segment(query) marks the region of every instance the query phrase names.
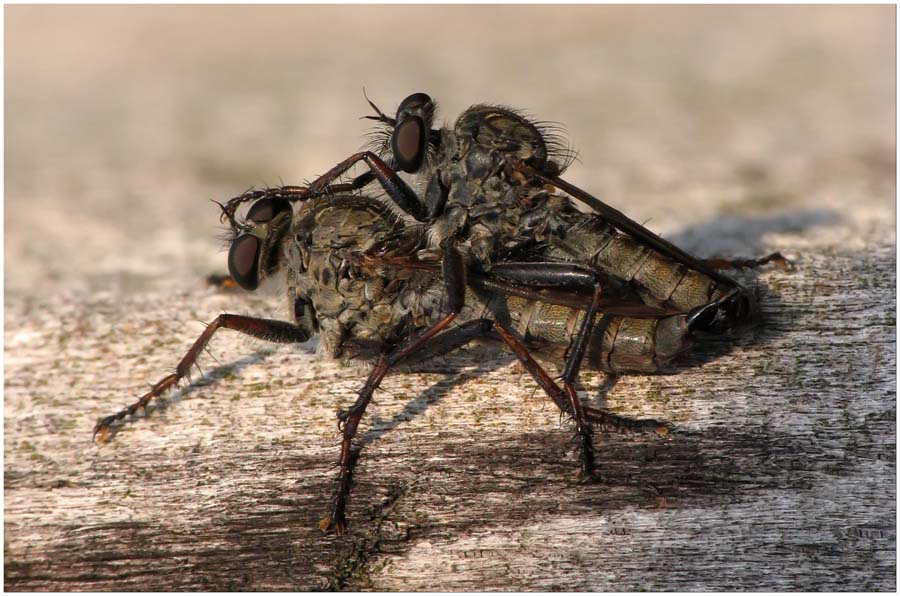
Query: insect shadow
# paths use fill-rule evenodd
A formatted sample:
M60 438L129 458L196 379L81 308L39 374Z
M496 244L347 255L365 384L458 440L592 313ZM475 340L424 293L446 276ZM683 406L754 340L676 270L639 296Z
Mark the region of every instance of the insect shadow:
M400 372L439 372L450 373L448 377L439 380L423 391L405 405L402 411L385 420L376 417L372 418L369 430L360 437L359 444L364 447L374 442L403 423L407 422L424 413L428 408L442 400L455 388L464 385L488 372L504 367L516 359L513 355L499 351L496 347L486 346L478 346L459 355L443 357L407 367L400 367ZM477 362L477 367L461 370L454 362L458 362L464 366L472 361ZM481 359L482 349L489 353ZM515 400L515 395L509 397Z
M768 234L799 233L814 227L836 225L843 219L840 213L831 210L817 209L806 209L779 213L755 215L725 215L694 225L683 228L668 239L672 242L695 254L701 254L707 257L717 257L723 254L735 255L739 253L751 255L760 253L771 247L763 242L763 237Z

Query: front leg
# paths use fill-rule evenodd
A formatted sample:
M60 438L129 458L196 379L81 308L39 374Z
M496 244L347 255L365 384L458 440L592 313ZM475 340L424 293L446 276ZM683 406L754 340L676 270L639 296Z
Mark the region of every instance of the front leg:
M396 206L419 221L425 221L429 218L428 209L415 193L397 174L393 169L374 153L366 151L352 155L338 164L306 186L284 186L259 190L250 190L220 205L222 212L221 219L228 222L232 228L239 227L234 215L241 204L265 198L284 198L292 202L305 201L326 195L359 190L376 180ZM360 161L368 166L369 170L347 182L335 183L339 178Z
M275 199L285 199L291 202L304 201L313 197L307 187L297 186L283 186L273 188L250 190L228 200L224 205L213 200L221 209L220 219L221 223L228 223L233 230L240 227L235 217L237 210L243 203L252 202L266 198Z
M189 372L191 368L216 331L221 328L230 329L264 340L281 343L303 343L311 337L308 331L296 325L281 321L230 314L222 314L208 325L178 364L174 373L168 375L153 386L151 390L134 403L116 413L101 419L94 428L93 435L101 444L109 438L113 424L147 407L149 403L177 385Z
M413 190L398 176L396 172L377 155L367 151L352 155L312 182L308 187L310 195L315 196L331 194L340 187L332 184L358 162L364 162L370 170L350 183L354 188L361 188L373 180L377 180L387 194L400 209L414 217L418 221L423 221L427 219L426 207Z

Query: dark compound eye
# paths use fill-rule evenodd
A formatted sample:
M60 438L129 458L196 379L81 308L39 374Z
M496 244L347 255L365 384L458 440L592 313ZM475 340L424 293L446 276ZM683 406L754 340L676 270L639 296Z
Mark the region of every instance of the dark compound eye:
M406 110L411 110L424 107L432 102L432 99L426 93L414 93L403 100L398 107L398 119L400 114L400 113Z
M259 284L259 260L258 255L260 244L257 238L249 234L245 234L235 239L230 248L228 258L228 267L230 275L242 288L253 291Z
M257 223L265 223L272 220L281 213L287 211L291 211L291 207L289 201L283 198L271 197L267 197L257 201L252 205L247 214L247 219Z
M394 129L391 139L391 147L397 166L402 170L408 173L416 172L422 164L425 155L426 133L423 120L417 116L411 116L399 123Z

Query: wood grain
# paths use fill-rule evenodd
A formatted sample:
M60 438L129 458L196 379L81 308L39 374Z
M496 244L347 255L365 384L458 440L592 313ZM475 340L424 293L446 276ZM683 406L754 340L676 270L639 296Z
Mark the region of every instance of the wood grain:
M9 48L4 365L4 581L9 590L439 590L892 590L896 588L896 271L893 53L893 8L618 9L588 6L550 17L539 8L501 12L388 12L292 7L279 12L129 10L86 12L82 32L122 31L121 35L75 35L64 12L19 6L8 9ZM780 249L797 268L740 275L762 294L765 321L747 334L706 343L663 376L621 376L611 388L597 372L581 375L584 398L622 413L671 421L675 431L668 437L606 434L597 440L601 483L579 485L570 428L512 359L500 352L472 348L419 370L388 376L362 424L364 448L349 509L351 533L340 539L317 530L334 482L339 445L335 411L352 403L366 370L317 359L314 345L272 347L225 331L215 337L191 384L127 425L105 446L90 441L95 420L130 402L172 369L203 326L221 312L283 316L279 296L234 294L204 287L202 276L225 261L214 249L215 210L204 198L226 198L266 175L297 183L357 148L358 89L368 74L359 52L420 17L477 32L481 51L442 63L449 38L418 46L429 69L396 47L376 73L398 100L420 85L458 107L488 99L485 81L534 47L518 33L538 21L561 42L533 60L549 78L536 90L532 74L510 72L498 92L526 95L543 116L568 120L583 155L571 178L697 256L756 256ZM282 77L321 75L329 65L307 57L331 35L358 53L337 52L354 89L314 88L301 105ZM198 45L177 64L165 60L171 45L182 38ZM77 40L88 48L84 65L67 62L64 51ZM299 24L341 22L341 30L307 27L296 37ZM285 114L298 114L297 133L285 134ZM502 13L512 20L502 32L490 27ZM92 91L113 80L122 94ZM410 72L440 73L422 83ZM576 55L582 76L570 79Z

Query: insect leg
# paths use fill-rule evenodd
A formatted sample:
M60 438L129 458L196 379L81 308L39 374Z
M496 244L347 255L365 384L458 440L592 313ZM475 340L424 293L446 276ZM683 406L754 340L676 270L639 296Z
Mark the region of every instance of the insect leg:
M369 167L371 177L365 178L366 173L354 180L353 184L368 184L371 180L376 179L391 199L405 212L411 215L418 221L424 221L426 217L425 207L414 191L398 176L396 172L374 153L367 151L352 155L312 182L308 187L310 194L316 196L330 194L338 187L331 184L361 160Z
M229 200L222 208L221 220L229 222L233 228L238 224L233 217L237 209L242 203L270 197L285 198L292 201L302 201L330 194L359 190L376 179L395 204L418 220L423 221L426 216L426 209L415 193L382 159L373 153L368 151L355 154L335 166L312 182L309 186L285 186L260 190L251 190ZM370 169L349 182L333 184L336 180L360 161L364 161Z
M522 342L509 330L499 323L486 318L469 321L454 329L446 330L457 315L451 312L406 348L391 356L384 354L377 361L353 405L338 415L342 438L338 486L332 498L329 513L320 520L319 526L322 531L334 530L339 536L346 531L346 505L352 485L353 472L361 450L353 443L360 421L375 391L391 368L398 364L415 362L425 358L447 353L464 345L470 341L486 335L501 339L510 349L562 412L574 416L573 406L566 394L531 356ZM587 422L599 423L634 431L658 430L666 426L654 420L635 420L613 414L601 409L584 407L584 415Z
M775 252L757 259L721 259L717 258L713 259L706 259L701 261L710 267L717 269L733 269L758 268L772 262L777 269L785 270L792 268L792 263L779 252Z
M410 356L416 354L436 336L447 328L457 316L464 304L465 288L465 274L464 263L460 254L452 245L448 245L445 249L442 265L445 289L448 297L448 308L450 312L424 332L421 336L406 347L392 355L383 354L376 363L353 406L338 415L339 425L342 431L342 440L338 486L332 498L330 511L320 522L319 526L322 531L334 530L337 535L343 534L346 528L346 503L351 489L353 470L359 457L359 447L354 447L353 443L359 424L367 406L391 367Z
M339 427L342 432L341 453L339 463L340 469L337 489L333 496L329 513L320 521L319 526L322 531L334 530L336 534L342 535L346 528L346 504L351 488L353 471L359 456L360 448L353 445L359 423L374 393L392 366L410 354L415 352L448 326L456 317L457 313L450 313L440 320L409 346L392 356L382 355L374 366L355 403L346 411L338 413Z
M574 392L567 389L565 394L529 353L524 344L500 323L494 322L494 327L503 341L517 357L526 369L547 394L561 410L575 418L578 429L578 437L581 460L581 470L579 477L585 480L595 477L594 458L591 429L586 422L586 414Z
M349 410L339 413L339 427L342 432L341 450L339 463L340 469L338 480L338 487L333 495L329 513L320 520L319 526L322 531L333 529L338 536L342 535L346 528L346 517L345 513L346 503L351 488L353 471L359 456L360 447L353 445L353 440L364 412L382 378L386 375L389 365L387 356L383 354L375 364L365 384L359 393L357 400Z
M239 206L246 202L254 202L260 199L267 198L282 198L292 201L300 201L310 199L312 195L306 187L296 186L283 186L273 188L254 190L249 190L236 197L231 198L223 205L217 202L221 209L220 221L223 223L229 223L232 228L236 228L238 225L235 219L235 214Z
M445 331L419 350L409 355L397 364L407 366L414 366L448 354L475 340L483 338L488 335L492 327L485 319L475 319L461 324Z
M112 424L146 407L151 401L174 387L187 375L201 353L217 330L221 328L230 329L268 341L280 343L301 343L309 339L310 335L305 329L288 322L229 314L222 314L207 326L175 368L175 372L165 377L157 383L137 401L122 410L99 421L94 428L93 435L102 443L108 439Z
M590 287L593 293L591 302L583 319L571 347L561 379L576 426L581 460L581 476L587 480L594 475L594 458L591 427L587 422L585 412L576 391L574 383L584 357L594 326L595 319L600 306L602 284L599 273L591 269L569 263L502 263L491 268L491 274L509 281L530 283L530 285L549 286L575 290Z
M277 187L253 190L249 190L236 197L229 199L225 205L221 205L223 212L220 218L224 223L226 219L233 224L235 212L240 205L246 202L253 202L265 198L282 198L292 201L302 201L317 197L324 193L313 193L307 186L287 185ZM330 194L336 194L350 192L361 189L375 179L373 172L365 172L349 182L329 185L328 189Z
M499 334L493 332L494 324L490 319L475 319L443 332L428 344L405 358L397 364L412 365L447 354L475 340L485 337L495 341L500 340ZM582 404L585 420L591 424L602 425L606 430L658 434L668 432L668 424L654 419L635 419L603 409ZM561 410L570 415L569 401L558 388L550 396Z

